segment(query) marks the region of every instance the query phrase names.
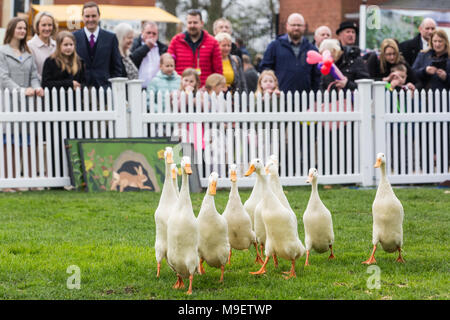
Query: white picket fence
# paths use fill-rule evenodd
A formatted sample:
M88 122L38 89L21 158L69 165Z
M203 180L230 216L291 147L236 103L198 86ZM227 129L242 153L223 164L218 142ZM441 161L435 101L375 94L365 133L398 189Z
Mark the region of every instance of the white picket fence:
M23 92L0 92L0 131L4 144L0 151L0 188L19 187L68 186L70 181L64 144L64 138L109 138L169 136L183 142L191 142L196 145L194 162L198 167L202 186L206 186L210 171L217 171L220 177L219 186L229 187L228 164L236 163L243 174L252 158L258 157L264 160L272 153L279 157L281 182L285 185L304 185L309 167L317 167L322 183L374 185L379 176L373 168L376 152L385 152L388 160L388 173L393 184L441 182L450 178L448 169L450 109L448 92L402 92L398 95L385 91L384 83L370 80L358 80L358 90L352 92L299 93L268 96L245 94L210 96L206 94L172 96L167 93L149 93L142 91L140 80L127 81L123 78L114 78L109 90L45 91L45 98L26 98ZM254 177L239 179L239 186L253 186Z

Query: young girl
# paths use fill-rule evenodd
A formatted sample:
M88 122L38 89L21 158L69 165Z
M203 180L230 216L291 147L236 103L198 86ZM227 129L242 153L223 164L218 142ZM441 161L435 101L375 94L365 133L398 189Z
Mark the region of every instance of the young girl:
M160 70L156 75L151 81L147 87L148 96L150 93L150 91L153 91L155 95L155 101L157 101L158 91L161 91L162 96L162 100L163 112L165 109L165 96L167 91L171 94L172 92L177 90L180 86L180 76L176 73L175 68L175 62L171 54L165 52L160 58Z
M196 70L192 68L187 68L189 69L185 69L181 76L180 91L184 91L187 93L191 92L195 95L200 85L200 79L198 74Z
M199 89L200 83L200 79L197 71L193 68L185 69L181 76L180 92L186 92L186 110L188 107L188 94L192 92L194 99L193 103L195 107L195 95ZM193 137L194 147L196 151L198 147L197 142L197 124L194 123L193 128ZM187 136L190 137L190 127L188 123L187 128ZM202 128L202 147L204 150L203 129L203 125ZM179 101L178 107L179 105L179 109L181 105Z
M16 17L10 20L6 29L4 41L4 45L0 46L0 76L1 78L0 89L4 89L8 88L11 91L15 89L25 88L25 95L30 96L36 95L43 96L44 92L40 85L36 67L26 41L26 37L28 29L27 23L24 19Z
M9 89L10 91L15 90L19 91L24 87L26 96L43 96L44 92L40 86L36 66L26 42L26 37L28 29L27 23L24 19L16 17L10 20L7 26L4 39L4 45L0 46L0 90ZM0 137L3 144L4 159L0 159L2 165L7 173L7 163L6 159L7 151L6 143L7 135L0 131ZM27 133L28 162L29 172L31 171L30 141L32 137ZM22 131L20 130L18 135L20 148L22 148ZM13 165L12 175L7 178L11 178L16 176L16 167ZM12 164L16 162L14 151L12 154ZM8 188L2 191L13 192L17 190ZM14 145L15 139L13 133L10 138ZM29 189L16 189L22 191ZM27 164L22 163L23 167ZM19 168L19 176L21 170ZM21 99L19 97L19 104Z
M152 80L147 88L148 91L153 90L156 95L158 91L162 91L164 93L167 91L172 92L176 90L180 87L181 78L175 71L175 62L171 54L167 53L160 56L160 70Z
M84 65L82 61L78 56L75 49L75 38L71 32L63 31L56 36L56 49L54 53L45 60L42 75L42 87L48 87L50 91L53 87L59 90L61 88L67 89L70 88L74 89L81 88L81 86L84 82Z
M226 93L228 87L227 86L226 79L223 75L215 73L209 76L206 80L203 90L207 92L211 95L214 92L217 96L222 92Z
M271 95L275 92L278 96L280 94L278 82L277 78L273 70L264 70L260 75L258 79L256 93L260 92L263 96L267 93Z

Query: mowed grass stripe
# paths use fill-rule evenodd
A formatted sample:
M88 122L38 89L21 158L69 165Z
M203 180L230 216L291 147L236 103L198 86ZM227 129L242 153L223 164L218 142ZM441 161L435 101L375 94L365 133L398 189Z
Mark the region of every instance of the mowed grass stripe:
M360 264L370 256L372 232L371 208L376 189L359 190L335 185L331 190L318 187L322 200L332 213L335 236L334 252L337 259L329 262L327 254L310 254L310 267L303 267L305 256L298 260L296 266L297 278L285 281L282 277L282 271L288 271L291 263L280 258L278 269L270 260L265 276L251 276L249 272L258 270L260 266L254 264L255 252L253 247L247 251L233 251L231 266L227 265L223 284L219 284L220 270L205 266L207 274L194 276L193 295L188 297L183 290L171 289L176 280L174 272L163 262L160 279L156 279L156 263L154 253L155 228L154 217L160 194L144 192L117 193L113 192L97 193L68 192L60 190L9 194L0 193L0 299L449 299L449 253L450 201L445 189L429 188L393 189L405 208L404 233L404 265L395 263L396 255L385 253L380 247L376 254L377 265L380 269L381 289L368 289L367 281L371 274L367 273L367 266ZM286 195L298 217L300 238L304 243L304 233L302 217L310 195L310 187L291 187L286 189ZM69 275L66 271L73 264L81 269L81 290L69 290L66 285ZM222 213L228 200L228 189L217 192L216 206ZM199 211L204 194L191 194L195 215ZM250 190L239 190L243 202L250 196Z

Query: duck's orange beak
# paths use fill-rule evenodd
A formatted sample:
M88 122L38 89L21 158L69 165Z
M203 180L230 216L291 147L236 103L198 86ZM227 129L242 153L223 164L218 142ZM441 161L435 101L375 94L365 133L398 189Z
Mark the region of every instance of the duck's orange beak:
M186 174L191 175L192 173L191 164L185 164L185 170Z
M380 167L382 162L381 158L377 158L376 162L374 166L374 168L379 168Z
M210 194L211 195L216 195L216 187L217 183L216 181L212 181L209 186Z
M312 183L313 177L313 173L310 173L306 181L308 183Z
M269 167L267 166L266 165L265 170L266 175L269 175L270 171L269 173Z
M252 164L248 170L245 174L245 176L248 176L252 174L256 169L254 165Z
M172 164L173 162L173 155L170 153L168 153L166 159L166 160L168 164Z
M172 169L172 179L176 180L175 179L177 178L177 174L176 169Z
M230 178L232 182L236 182L237 180L237 176L236 171L231 171L230 176Z

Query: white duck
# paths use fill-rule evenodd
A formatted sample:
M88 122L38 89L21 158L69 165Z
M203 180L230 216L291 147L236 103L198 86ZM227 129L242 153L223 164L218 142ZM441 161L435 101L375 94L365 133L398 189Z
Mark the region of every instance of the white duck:
M287 198L285 194L280 180L278 171L279 165L276 155L271 155L268 160L266 166L266 174L268 174L270 178L270 185L273 192L278 198L282 204L294 214L295 219L297 219L294 212L291 207Z
M182 177L182 182L179 199L178 199L175 211L169 217L167 228L167 237L168 241L167 260L169 265L177 274L177 281L174 286L176 289L184 287L183 278L189 277L189 288L186 294L192 294L192 288L193 276L199 265L198 248L199 238L198 225L197 220L194 214L190 197L189 188L188 175L192 174L190 157L184 156L181 161Z
M201 206L199 214L197 218L199 230L199 256L200 260L199 265L199 270L200 274L204 274L203 262L205 261L209 266L221 269L221 273L220 282L223 282L224 267L228 259L228 255L230 248L228 236L228 225L226 219L217 212L214 198L216 194L216 190L218 175L216 172L212 172L209 177L209 184Z
M172 178L172 172L171 168L173 165L173 149L170 147L166 147L164 154L165 164L165 179L159 203L155 213L156 236L155 243L155 254L157 262L157 278L160 274L161 262L164 258L167 259L167 224L170 214L175 210L175 206L178 199L176 192L173 187Z
M378 243L381 243L382 247L385 251L390 253L398 251L399 255L396 261L403 263L405 262L401 255L401 250L403 242L403 230L402 226L404 214L404 211L401 203L395 195L386 175L386 161L384 153L377 153L375 168L380 168L381 172L381 177L375 198L372 206L373 222L373 234L372 238L373 250L369 259L363 262L363 264L368 264L377 263L374 256Z
M263 185L262 180L267 178L264 171L257 175L255 184L251 194L248 200L244 203L244 207L249 214L253 222L253 229L255 232L256 240L259 245L260 249L260 254L257 250L257 256L255 262L263 264L262 257L266 239L266 231L263 220L261 216L260 210L258 210L260 204L262 199L263 193L262 189ZM256 163L263 165L262 160L255 158L250 163L250 167L245 176L249 175L254 171L256 167ZM277 261L274 257L275 265L277 265Z
M257 177L251 193L249 198L244 202L244 208L250 217L250 221L252 222L252 228L255 232L256 236L256 241L261 244L258 239L258 232L256 231L255 220L255 213L256 207L262 198L262 188L261 183ZM262 222L259 217L258 224L258 230L260 235L262 239L265 239L265 231L264 226L260 227ZM258 251L258 247L256 247L256 258L255 262L261 263L262 264L263 262L261 257L262 255L262 248L261 251L261 255ZM258 159L254 159L250 162L250 166L256 160Z
M178 199L179 195L178 176L178 168L176 164L174 163L172 163L171 167L172 179L173 185Z
M243 205L238 191L237 180L237 166L234 164L230 164L230 172L231 188L228 201L225 209L223 215L228 224L228 235L231 246L228 259L228 263L231 264L232 249L239 250L244 250L249 248L253 243L257 252L258 251L255 232L252 229L252 225L251 220Z
M310 250L313 249L318 253L322 253L331 250L330 259L336 258L333 254L332 245L334 241L334 236L332 219L330 211L325 206L321 200L318 191L318 171L314 168L310 168L308 179L305 181L312 184L312 190L307 207L303 215L303 220L305 232L306 259L305 266L309 265L309 258Z
M264 167L261 160L255 159L246 174L246 177L255 171L260 178L262 189L262 199L258 207L261 207L261 214L266 230L266 238L265 249L266 257L263 265L260 270L256 272L252 272L252 274L262 274L266 272L265 268L270 256L275 255L284 259L291 261L291 270L287 272L288 276L286 278L296 277L295 268L295 260L299 258L305 253L305 249L301 241L298 236L297 224L289 210L285 208L278 198L272 191L269 183L264 174Z

